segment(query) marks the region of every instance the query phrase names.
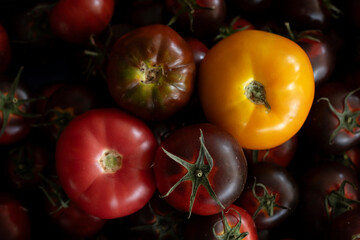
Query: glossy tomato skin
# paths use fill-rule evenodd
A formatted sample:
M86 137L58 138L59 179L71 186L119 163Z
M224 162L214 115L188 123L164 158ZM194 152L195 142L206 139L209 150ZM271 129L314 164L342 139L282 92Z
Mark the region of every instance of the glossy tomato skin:
M94 109L86 112L72 120L62 133L57 143L56 150L56 167L60 182L69 198L84 211L99 218L111 219L130 215L143 207L150 199L156 188L153 174L150 168L152 164L157 145L156 139L145 123L134 117L116 109ZM114 161L107 164L107 156Z
M0 24L0 73L2 73L6 70L10 64L11 58L11 47L7 31L6 30L3 26L4 25Z
M27 210L17 198L9 193L2 192L0 195L0 233L1 239L8 240L31 240L31 232L29 215Z
M242 148L234 138L227 132L211 124L204 123L190 125L176 130L161 143L155 156L154 169L157 187L161 195L165 195L173 185L181 179L187 172L185 168L170 158L164 153L163 149L173 154L190 163L194 163L199 155L200 143L199 138L201 129L204 135L205 145L213 159L213 167L208 176L209 181L217 197L225 208L229 206L240 196L245 184L247 173L247 163ZM210 195L204 187L200 186L196 195L192 210L193 214L206 215L218 214L222 209ZM168 203L179 211L188 212L189 208L191 191L192 186L191 181L184 181L169 195L165 199Z
M236 200L235 204L245 209L251 215L252 215L257 229L259 230L272 229L288 219L290 215L294 213L298 205L299 199L299 190L297 182L291 174L285 168L269 162L258 162L250 168L248 179L245 189L238 200ZM279 205L273 207L273 215L270 214L270 211L263 209L255 216L254 215L260 204L260 202L253 193L253 187L254 183L263 185L268 193L275 196L275 205ZM264 189L256 184L255 191L256 195L260 196L264 196Z
M107 71L107 81L110 94L119 105L126 110L146 120L162 120L169 117L181 109L189 100L193 92L195 73L195 65L192 51L184 39L170 27L160 24L155 24L135 29L122 37L114 44L110 53Z
M5 131L0 137L0 144L6 145L13 144L22 140L31 132L32 127L31 125L33 121L31 118L27 118L16 114L10 113L8 121L6 126ZM25 100L29 100L33 95L26 85L20 83L17 87L15 93L15 98L21 101ZM3 94L7 94L10 90L13 83L9 77L5 75L0 75L0 90ZM33 114L34 107L33 103L24 103L19 106L20 110L28 114ZM3 122L3 115L1 111L0 116L0 124L4 123Z
M316 87L317 86L329 80L334 70L336 61L335 51L329 38L322 31L316 30L307 30L301 32L298 37L296 41L305 51L308 55L311 62L314 74L314 79Z
M327 153L336 154L342 153L356 146L360 140L360 133L357 131L358 127L351 129L346 129L344 125L340 126L340 122L338 117L330 107L328 102L324 100L319 100L322 98L326 98L338 113L344 113L345 105L344 103L345 97L356 88L350 88L341 82L337 81L338 82L331 82L321 85L317 90L314 104L311 110L304 126L304 130L308 138L317 148L317 149ZM355 93L348 97L346 104L349 106L351 112L356 112L360 110L359 98L359 93ZM354 116L352 117L346 117L347 121L359 121L358 117ZM335 130L340 127L340 129L336 134ZM343 119L342 123L346 123Z
M287 141L299 131L308 115L313 101L315 85L312 68L308 57L302 48L292 41L276 34L258 30L248 30L235 33L221 41L210 49L200 65L199 74L199 96L208 121L223 128L236 137L239 142L244 148L261 150L275 147ZM264 104L256 104L246 96L248 86L255 83L263 86L268 106Z
M348 199L359 200L360 196L359 189L358 191L359 183L356 174L352 169L337 162L327 161L329 162L322 162L315 165L306 170L301 176L299 180L300 195L299 216L299 220L305 224L302 233L305 234L310 233L314 236L324 236L334 218L337 218L331 209L332 208L326 209L325 204L325 198L333 191L339 190L340 186L344 181L348 181L351 184L346 184L344 190L344 196ZM358 204L350 203L352 209L356 209ZM328 217L326 210L330 211Z
M185 239L190 240L212 240L219 239L214 236L213 232L213 228L215 228L215 231L218 236L222 235L224 231L223 219L221 213L220 213L209 216L194 216L189 220L186 223L184 234ZM241 219L241 226L239 232L243 233L247 232L249 234L243 240L259 240L256 227L254 222L250 214L244 209L236 205L232 204L230 207L224 210L225 217L231 227L234 227Z
M110 22L114 11L114 0L79 0L75 1L71 0L61 0L54 7L50 15L50 20L51 28L55 35L67 42L77 44L88 43L89 39L92 34L97 35L104 31Z

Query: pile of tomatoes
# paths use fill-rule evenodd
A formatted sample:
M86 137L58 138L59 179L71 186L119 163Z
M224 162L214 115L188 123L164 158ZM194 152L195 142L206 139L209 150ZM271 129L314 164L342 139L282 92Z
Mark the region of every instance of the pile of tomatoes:
M100 240L125 239L207 239L243 239L247 240L292 239L360 239L360 18L360 2L355 0L152 0L0 0L0 186L0 239L77 239Z

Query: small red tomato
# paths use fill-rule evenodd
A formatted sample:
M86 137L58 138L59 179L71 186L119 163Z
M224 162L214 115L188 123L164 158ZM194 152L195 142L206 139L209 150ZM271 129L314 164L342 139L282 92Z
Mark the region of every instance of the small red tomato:
M53 33L65 41L71 43L87 43L89 40L91 35L97 35L104 31L110 22L112 18L114 10L114 0L60 0L53 9L50 15L50 22Z

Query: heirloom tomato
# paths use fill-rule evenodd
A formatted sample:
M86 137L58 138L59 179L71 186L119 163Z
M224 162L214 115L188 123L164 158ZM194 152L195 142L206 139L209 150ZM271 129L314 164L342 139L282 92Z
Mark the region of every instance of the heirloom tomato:
M226 130L236 137L242 147L250 149L268 149L279 145L287 141L300 130L310 110L313 101L315 84L312 67L308 57L302 48L293 41L276 34L258 30L248 30L235 33L219 42L210 49L200 65L199 76L199 93L204 112L209 122L219 126Z
M113 109L94 109L79 115L70 122L61 134L56 147L56 167L60 182L69 198L84 211L97 217L107 219L116 218L129 215L141 209L149 201L156 189L154 177L151 168L157 145L154 135L145 123L119 110Z
M189 100L193 92L195 73L195 64L192 50L184 39L170 27L160 24L154 24L136 29L126 34L116 41L110 53L107 71L107 81L110 93L113 98L121 107L134 114L147 120L162 120L167 118L182 108Z
M204 123L190 125L176 130L163 141L157 151L154 162L154 170L157 187L160 193L170 205L179 210L185 212L189 212L189 217L192 212L199 215L210 215L215 214L228 207L239 197L245 185L247 174L247 163L242 148L238 143L234 137L222 129L212 124Z

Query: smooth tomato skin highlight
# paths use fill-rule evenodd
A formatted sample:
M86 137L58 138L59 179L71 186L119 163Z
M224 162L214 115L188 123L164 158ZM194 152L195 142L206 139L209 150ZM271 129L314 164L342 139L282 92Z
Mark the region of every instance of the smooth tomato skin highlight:
M276 34L257 30L247 30L238 32L224 39L210 49L200 65L199 74L199 94L205 115L210 122L223 128L236 137L239 142L244 148L261 150L275 147L287 141L299 131L308 115L313 101L315 87L312 67L309 59L303 49L293 41ZM263 104L255 104L245 96L245 87L252 81L260 82L265 88L267 101L271 107L270 111Z
M88 111L72 120L60 136L56 148L56 167L60 182L69 198L86 212L99 218L110 219L129 215L140 209L149 201L156 189L155 182L151 167L157 144L155 137L145 123L117 109L98 109ZM99 161L106 150L116 150L122 157L120 168L114 172L110 173L105 172Z
M114 10L114 0L60 0L53 9L50 15L50 20L51 28L55 35L67 42L78 44L87 42L92 34L99 34L106 29L112 18Z

